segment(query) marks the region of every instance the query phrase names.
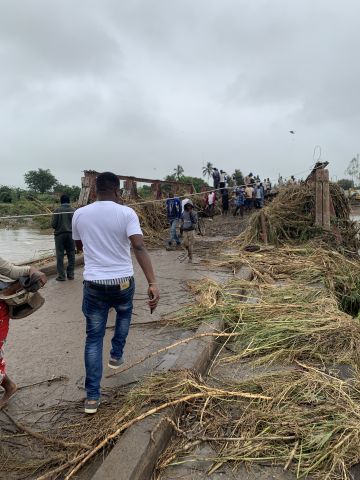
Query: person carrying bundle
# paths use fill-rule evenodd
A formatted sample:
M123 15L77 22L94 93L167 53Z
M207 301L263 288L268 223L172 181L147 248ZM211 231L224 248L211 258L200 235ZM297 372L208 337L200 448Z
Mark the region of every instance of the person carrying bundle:
M180 232L183 239L183 244L188 253L188 259L189 263L192 263L193 257L193 248L195 240L195 228L198 222L197 214L194 210L194 206L192 202L188 201L184 206L184 210L181 216L181 223Z
M6 367L3 350L8 335L10 319L10 310L6 298L14 299L19 291L24 292L21 288L25 282L29 287L29 291L35 291L45 285L47 279L45 274L29 266L16 266L5 260L0 257L0 290L1 294L0 299L0 385L3 389L4 393L0 400L0 410L5 407L17 390L17 386L9 377L6 372ZM19 284L10 281L20 279L24 281ZM23 314L18 318L22 318L27 315ZM32 310L35 311L34 304ZM17 317L11 316L12 319ZM18 306L23 308L23 305ZM30 280L27 282L24 280Z

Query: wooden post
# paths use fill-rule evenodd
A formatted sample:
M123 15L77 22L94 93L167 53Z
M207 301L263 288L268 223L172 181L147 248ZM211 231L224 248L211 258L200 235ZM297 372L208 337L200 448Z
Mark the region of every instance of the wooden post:
M266 226L265 216L263 211L261 211L260 216L261 225L262 235L263 244L268 245L268 238Z
M329 175L329 171L325 169L318 169L315 173L315 224L322 227L327 230L330 230L330 194Z

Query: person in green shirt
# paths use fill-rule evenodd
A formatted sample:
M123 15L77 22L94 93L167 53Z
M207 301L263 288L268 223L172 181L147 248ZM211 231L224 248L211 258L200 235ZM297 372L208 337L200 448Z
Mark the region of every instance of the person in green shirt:
M56 281L66 281L64 263L64 254L66 253L68 261L67 271L66 273L69 280L74 280L75 258L75 244L72 238L72 219L75 209L70 206L70 198L65 194L60 197L61 206L55 210L52 221L52 226L54 230L57 264L57 274Z

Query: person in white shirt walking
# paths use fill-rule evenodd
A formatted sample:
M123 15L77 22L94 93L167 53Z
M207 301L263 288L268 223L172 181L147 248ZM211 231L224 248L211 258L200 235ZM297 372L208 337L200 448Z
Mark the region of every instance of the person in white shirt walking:
M84 293L82 310L86 319L85 365L86 373L85 387L87 395L85 403L85 413L95 414L100 404L100 386L103 369L103 342L109 310L114 307L116 313L116 322L108 366L114 369L119 368L123 362L123 353L131 321L135 286L133 267L130 250L131 245L136 258L148 282L149 305L151 312L156 308L160 297L151 261L144 244L138 217L133 209L119 204L120 196L120 183L118 177L109 171L99 174L96 180L97 201L76 211L74 215L72 225L73 237L79 250L84 250Z

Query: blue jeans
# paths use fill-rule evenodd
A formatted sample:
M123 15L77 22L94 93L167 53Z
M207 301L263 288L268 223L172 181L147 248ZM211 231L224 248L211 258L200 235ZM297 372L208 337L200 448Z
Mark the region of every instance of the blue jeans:
M177 228L178 220L180 219L175 218L177 219L170 220L170 234L169 245L172 245L172 242L175 241L178 245L181 243L179 238L177 234Z
M85 282L82 311L86 318L85 368L86 372L85 387L88 400L98 400L100 397L100 386L103 370L103 340L105 333L109 309L113 307L116 311L116 319L114 335L112 339L112 348L110 353L111 357L118 360L122 357L124 348L129 330L133 306L133 299L135 288L135 283L133 278L130 282L130 287L124 290L116 289L112 286L100 290L89 287Z

